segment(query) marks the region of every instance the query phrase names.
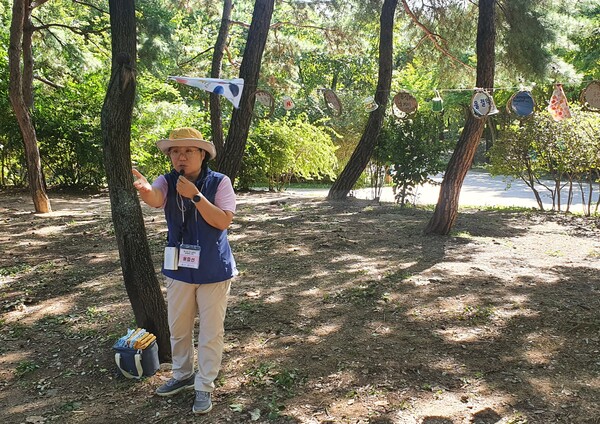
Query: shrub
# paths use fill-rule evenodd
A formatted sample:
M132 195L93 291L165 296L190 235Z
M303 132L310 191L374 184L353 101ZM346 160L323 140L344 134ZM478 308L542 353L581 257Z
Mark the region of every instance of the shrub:
M243 160L243 164L238 181L239 189L249 189L253 184L266 182L270 190L282 190L290 181L292 177L307 180L318 178L334 178L334 173L337 162L335 155L335 147L331 138L331 132L324 127L309 122L306 114L301 114L294 119L286 117L275 121L260 121L250 134Z
M379 144L376 150L375 156L379 162L389 167L389 173L392 177L396 201L403 205L415 198L414 188L426 182L434 183L430 176L436 174L444 169L445 165L444 156L451 147L452 142L444 139L444 127L442 115L427 111L419 111L412 116L401 120L390 117L385 123L380 136Z

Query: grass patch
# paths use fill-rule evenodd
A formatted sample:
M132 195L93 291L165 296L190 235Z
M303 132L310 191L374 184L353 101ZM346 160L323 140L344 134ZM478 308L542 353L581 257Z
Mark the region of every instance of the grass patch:
M475 237L467 231L458 231L456 232L451 232L451 234L450 234L452 237L468 239L472 239Z
M0 277L4 277L13 276L18 274L29 270L32 268L30 265L24 263L21 263L17 264L5 267L0 267Z
M474 306L466 305L463 310L459 317L459 319L473 323L477 324L487 322L493 317L494 313L493 308L489 306Z
M12 325L11 325L9 331L8 329L8 333L11 338L22 339L27 331L28 328L24 325L17 323Z
M374 303L382 297L380 293L381 287L376 284L364 284L358 286L342 290L341 292L338 292L332 296L326 295L323 300L327 302L340 302L344 303L346 302L358 305L362 305Z
M40 367L33 361L22 361L18 363L16 367L15 372L16 377L21 378L26 375L31 373Z
M287 398L293 396L295 389L305 381L305 377L301 375L298 369L279 369L275 364L266 362L252 368L244 373L248 380L248 384L262 390L264 394L263 399L265 403L268 417L270 420L277 419L285 408L283 401ZM261 416L259 411L258 416Z
M292 395L296 386L300 385L304 381L304 377L301 376L298 369L279 369L274 363L265 362L248 370L244 373L248 380L249 385L259 388L271 387L275 389L275 392L279 394Z

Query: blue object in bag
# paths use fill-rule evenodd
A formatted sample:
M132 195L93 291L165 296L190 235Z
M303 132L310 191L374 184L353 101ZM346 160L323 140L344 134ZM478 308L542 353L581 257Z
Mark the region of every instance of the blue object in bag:
M155 374L160 367L158 356L158 347L155 340L146 349L136 349L129 347L121 346L117 343L112 347L115 352L115 362L120 371L126 378L133 379L139 379L143 376L151 376Z

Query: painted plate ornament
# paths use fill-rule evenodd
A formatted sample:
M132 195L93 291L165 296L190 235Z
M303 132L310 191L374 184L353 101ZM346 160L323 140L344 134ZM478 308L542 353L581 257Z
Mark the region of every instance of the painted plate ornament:
M410 93L405 91L401 91L394 96L393 101L393 113L398 117L403 117L407 115L411 114L417 111L418 107L418 103L415 97L410 94Z
M334 91L326 88L323 92L324 99L327 106L331 111L333 111L335 116L341 115L342 111L342 106L340 101L338 97Z
M370 113L371 112L375 111L379 106L376 102L373 96L369 96L363 100L363 106L365 111Z
M250 102L254 102L252 109L252 113L255 117L262 118L268 118L272 115L274 111L274 107L275 103L274 98L270 93L264 90L256 90L250 98Z
M488 92L482 89L476 89L472 97L471 104L471 110L473 114L476 118L481 119L490 115L496 114L499 112L495 105L493 98Z
M593 81L588 84L581 94L581 102L583 106L591 110L596 111L600 111L600 81Z
M295 105L292 98L289 96L284 96L282 99L282 105L285 110L288 111L294 108L295 106Z
M534 112L535 106L535 102L530 92L522 90L513 95L509 100L507 104L507 111L514 113L517 117L522 118L530 117Z
M563 119L570 118L571 116L570 110L567 99L562 87L562 84L556 84L548 106L548 111L552 117L556 121L562 121Z

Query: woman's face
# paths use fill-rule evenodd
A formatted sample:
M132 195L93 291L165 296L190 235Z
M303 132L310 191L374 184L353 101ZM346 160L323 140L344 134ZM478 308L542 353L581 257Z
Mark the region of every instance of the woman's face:
M181 171L183 170L186 176L197 176L201 169L202 163L206 155L206 151L195 147L173 147L169 149L169 154L174 170Z

